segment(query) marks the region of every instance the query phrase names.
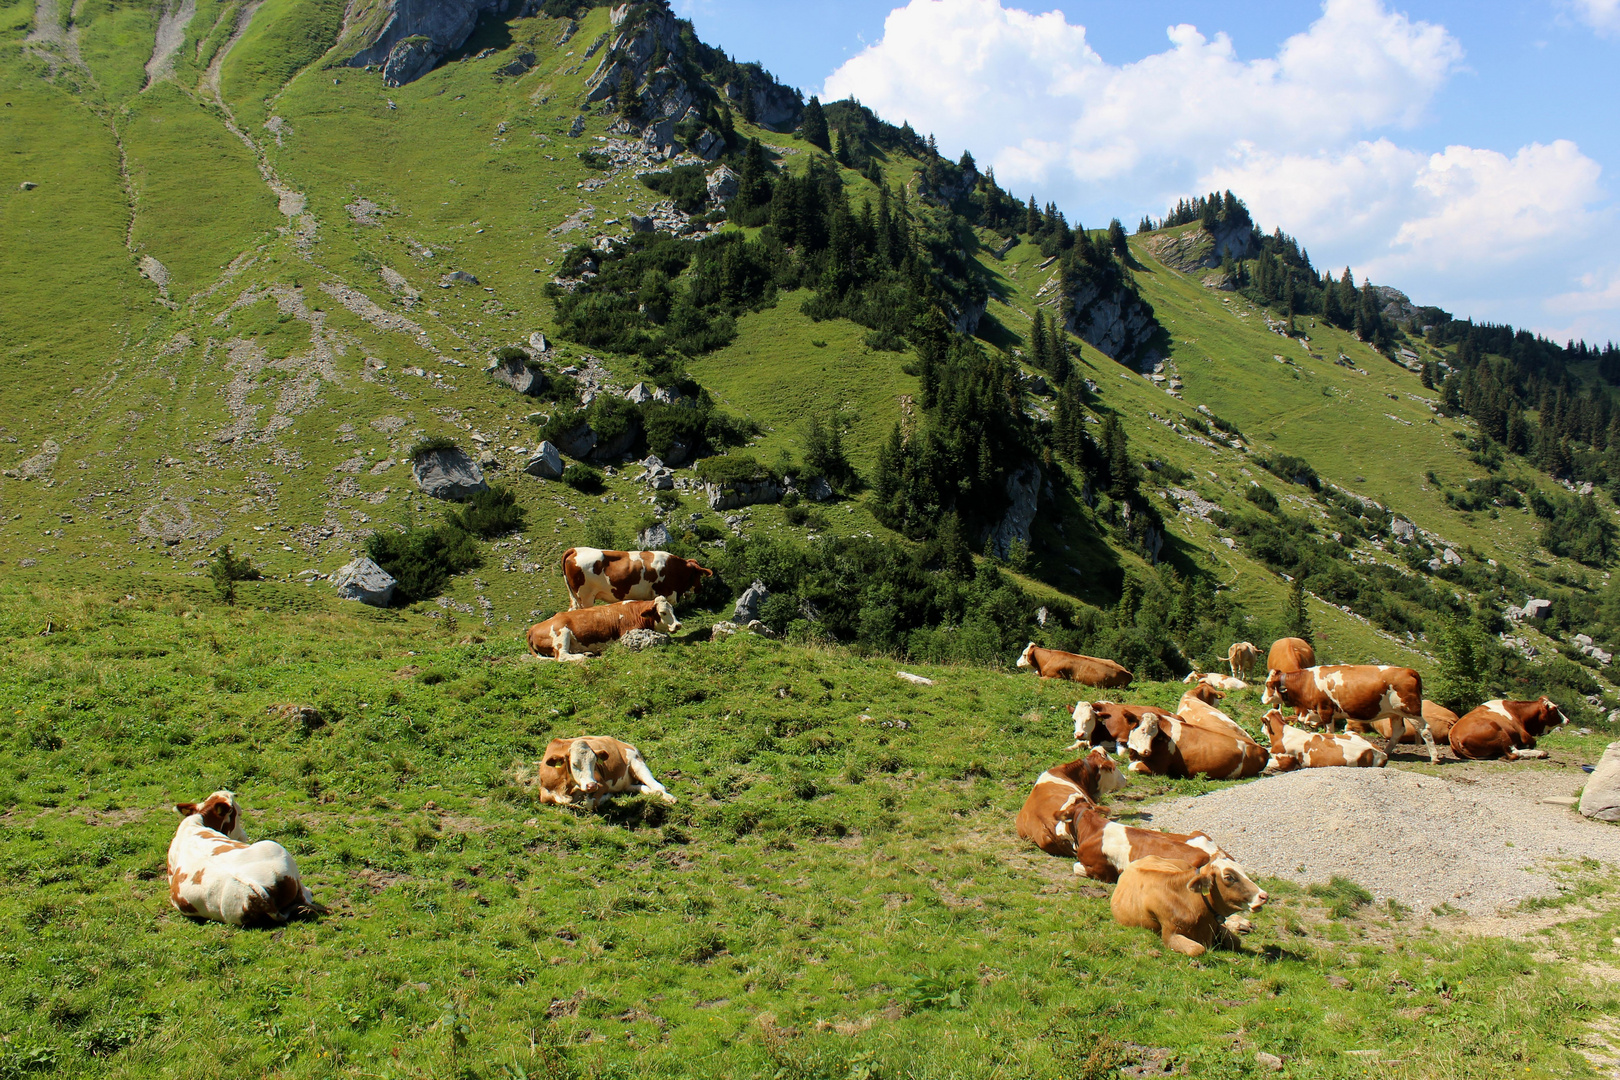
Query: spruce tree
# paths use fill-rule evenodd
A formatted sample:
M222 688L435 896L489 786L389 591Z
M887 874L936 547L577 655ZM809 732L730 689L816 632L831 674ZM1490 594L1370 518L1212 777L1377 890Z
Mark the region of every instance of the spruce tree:
M1129 248L1127 235L1123 226L1117 217L1110 221L1108 228L1108 244L1118 258L1123 262L1129 261Z
M1029 195L1022 232L1032 237L1036 236L1041 230L1041 217L1033 195Z
M823 108L817 97L812 95L804 111L801 129L802 136L805 141L825 151L830 151L829 131Z
M834 152L835 159L844 167L853 167L853 161L848 146L849 140L847 132L841 129L837 133L836 148Z
M1302 575L1296 575L1293 580L1284 614L1285 628L1289 636L1301 638L1308 642L1312 640L1312 630Z
M1043 310L1037 307L1032 321L1027 359L1033 366L1044 369L1047 363L1048 351L1045 318Z

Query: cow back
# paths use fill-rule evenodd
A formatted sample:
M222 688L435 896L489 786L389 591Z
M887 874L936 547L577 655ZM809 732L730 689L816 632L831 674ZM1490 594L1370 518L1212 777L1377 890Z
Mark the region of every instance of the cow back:
M1291 637L1276 640L1268 653L1267 668L1272 671L1295 672L1315 666L1316 662L1314 650L1310 643L1300 638Z

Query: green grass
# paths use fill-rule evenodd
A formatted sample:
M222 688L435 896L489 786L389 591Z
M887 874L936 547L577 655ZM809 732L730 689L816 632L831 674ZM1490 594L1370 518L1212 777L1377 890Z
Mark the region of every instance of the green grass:
M231 105L241 124L254 131L269 117L269 102L294 76L325 54L335 43L342 24L345 5L343 0L265 0L222 64L220 75L221 93Z
M667 650L574 666L524 661L515 640L461 645L419 612L377 613L325 603L292 611L300 586L244 581L236 608L213 603L199 585L191 592L144 592L131 602L86 592L8 587L0 595L7 738L0 745L0 802L12 805L0 857L5 1064L48 1054L60 1075L130 1076L207 1069L309 1075L691 1075L696 1060L705 1075L1071 1076L1094 1047L1166 1046L1201 1075L1248 1075L1256 1049L1287 1056L1296 1076L1362 1076L1363 1062L1342 1050L1367 1047L1404 1060L1409 1074L1471 1076L1589 1074L1569 1043L1615 999L1524 944L1425 934L1362 908L1339 917L1284 882L1241 953L1217 953L1195 965L1163 951L1154 936L1113 926L1104 892L1018 842L1010 823L1032 775L1061 755L1073 693L984 668L922 668L938 685L918 688L893 678L894 663L740 637L719 646L684 638ZM176 819L169 806L225 785L241 795L249 836L283 841L332 915L271 934L189 923L168 908L160 865ZM628 799L599 817L535 805L518 777L551 735L606 731L634 741L681 802L671 809ZM311 731L272 712L280 702L316 704L323 722ZM1180 795L1195 786L1161 779L1154 786Z

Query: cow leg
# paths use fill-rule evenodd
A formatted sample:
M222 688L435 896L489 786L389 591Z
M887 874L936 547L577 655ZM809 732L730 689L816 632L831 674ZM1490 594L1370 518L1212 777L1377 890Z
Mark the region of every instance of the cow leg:
M1428 753L1431 765L1438 763L1438 750L1427 720L1420 713L1414 721L1422 735L1424 743ZM1392 733L1394 729L1392 721Z
M1247 934L1253 931L1253 925L1250 920L1238 913L1235 913L1227 917L1223 925L1230 934Z
M1199 957L1207 951L1203 945L1184 935L1174 932L1167 926L1162 935L1162 940L1165 946L1177 952L1190 957Z
M655 794L665 803L673 805L677 800L653 777L638 750L628 747L626 754L627 763L631 773L640 785L643 794Z
M555 658L560 661L582 661L589 658L570 629L566 627L562 627L553 631L553 650Z
M1405 720L1401 715L1390 716L1390 735L1386 742L1385 752L1386 758L1392 758L1396 747L1405 736ZM1430 741L1432 747L1432 737Z

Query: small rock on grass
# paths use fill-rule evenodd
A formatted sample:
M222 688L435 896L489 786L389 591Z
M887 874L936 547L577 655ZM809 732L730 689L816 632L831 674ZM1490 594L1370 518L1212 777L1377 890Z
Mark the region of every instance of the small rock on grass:
M1256 1052L1255 1057L1256 1063L1263 1068L1276 1072L1283 1071L1284 1063L1280 1057L1264 1052Z
M926 686L930 686L934 685L934 680L907 672L903 671L897 671L896 676L901 679L916 685Z

